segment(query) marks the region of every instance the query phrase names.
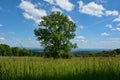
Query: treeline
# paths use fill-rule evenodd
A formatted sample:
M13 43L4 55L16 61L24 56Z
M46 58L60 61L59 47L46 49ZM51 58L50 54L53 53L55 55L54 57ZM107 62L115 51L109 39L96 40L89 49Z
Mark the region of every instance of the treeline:
M0 44L0 56L43 56L42 52L33 52L24 48L12 47L11 47L8 45L4 44Z
M0 56L31 56L44 57L44 52L33 52L35 51L25 49L25 48L11 47L8 45L4 44L0 44ZM76 57L82 57L80 56L85 57L92 57L90 56L95 57L99 57L100 56L104 57L115 56L120 55L120 49L116 49L112 50L106 51L97 52L83 51L81 51L73 52L73 56Z
M120 55L120 49L113 49L115 50L104 51L96 52L84 51L80 51L74 52L75 57L82 57L80 56L85 57L98 57L102 56L103 57L116 56Z
M112 56L116 56L120 55L120 49L113 49L115 50L107 51L98 52L95 56L102 56L107 57Z
M0 56L32 56L32 52L31 52L24 48L12 47L11 47L8 45L4 44L0 44Z

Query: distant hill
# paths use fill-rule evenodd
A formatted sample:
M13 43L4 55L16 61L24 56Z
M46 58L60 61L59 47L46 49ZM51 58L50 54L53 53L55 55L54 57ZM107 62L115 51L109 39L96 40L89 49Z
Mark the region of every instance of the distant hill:
M25 48L32 52L43 52L45 50L42 48Z
M94 52L95 53L103 51L108 51L113 49L94 49L82 48L75 48L77 49L72 49L72 52L85 51ZM42 48L25 48L33 52L43 52L45 50Z

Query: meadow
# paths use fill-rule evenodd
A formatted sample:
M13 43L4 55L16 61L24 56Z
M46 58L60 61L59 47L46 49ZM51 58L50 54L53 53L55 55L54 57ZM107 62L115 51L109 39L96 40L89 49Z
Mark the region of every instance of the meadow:
M0 80L120 80L120 57L82 57L67 59L51 59L36 57L0 57Z

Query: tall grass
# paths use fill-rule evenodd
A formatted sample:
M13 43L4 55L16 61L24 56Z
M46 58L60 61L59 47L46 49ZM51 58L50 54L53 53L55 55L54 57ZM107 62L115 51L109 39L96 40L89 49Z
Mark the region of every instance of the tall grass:
M35 57L0 57L0 80L120 80L120 57L89 57L81 58L83 57L78 58L66 59L47 59Z

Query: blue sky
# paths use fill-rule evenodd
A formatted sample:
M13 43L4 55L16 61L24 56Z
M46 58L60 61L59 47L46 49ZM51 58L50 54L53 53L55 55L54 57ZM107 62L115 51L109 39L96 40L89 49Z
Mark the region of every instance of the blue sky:
M39 27L38 24L41 20L41 17L49 15L50 13L55 11L59 11L65 15L66 15L70 18L69 19L75 22L77 26L76 33L75 31L76 35L75 38L72 40L71 41L78 44L78 48L110 48L114 49L116 48L120 48L120 8L119 1L117 0L11 0L0 0L0 43L3 43L11 45L9 46L26 47L41 47L38 41L37 41L33 31L34 29Z

